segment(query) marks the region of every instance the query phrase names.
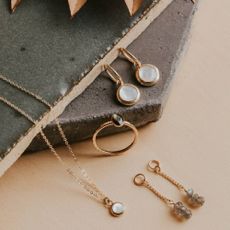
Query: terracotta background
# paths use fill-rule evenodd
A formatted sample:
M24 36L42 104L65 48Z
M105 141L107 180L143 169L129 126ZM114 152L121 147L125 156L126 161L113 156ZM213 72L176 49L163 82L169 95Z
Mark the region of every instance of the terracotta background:
M229 214L230 198L230 157L229 153L230 145L230 133L229 129L230 121L230 72L229 68L230 60L230 37L229 16L230 0L217 1L211 0L202 0L193 22L191 37L178 71L171 94L162 118L159 122L140 129L140 136L137 145L124 156L109 158L101 158L90 156L86 154L94 151L90 141L75 145L74 148L77 152L84 153L80 160L94 178L98 185L114 200L122 201L127 207L125 214L120 218L112 218L102 206L87 196L80 188L75 186L51 154L47 151L21 157L18 162L0 179L0 229L13 230L32 230L41 229L52 230L93 229L97 230L106 229L187 229L215 229L227 230L230 226ZM192 187L206 198L206 203L204 207L194 210L192 219L183 223L177 222L169 215L169 211L165 205L149 191L132 185L132 177L139 172L144 172L154 185L171 199L178 200L180 196L176 189L159 178L146 171L145 166L150 159L157 159L161 161L163 169L188 187ZM128 139L128 133L107 138L103 141L115 147L122 141ZM69 157L62 147L60 150L68 161Z

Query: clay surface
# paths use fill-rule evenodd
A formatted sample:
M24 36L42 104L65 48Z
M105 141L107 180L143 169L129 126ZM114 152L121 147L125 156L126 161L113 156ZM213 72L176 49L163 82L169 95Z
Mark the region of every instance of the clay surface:
M115 96L116 86L109 78L107 78L105 73L101 73L93 84L85 90L85 92L72 102L66 109L59 119L70 142L74 142L85 139L90 138L99 125L106 121L108 121L113 113L117 113L123 115L125 119L133 123L138 127L142 126L150 122L156 121L160 118L173 78L178 61L189 32L191 20L196 7L190 0L186 1L182 0L175 0L148 28L145 32L127 48L144 63L154 64L160 69L161 75L160 81L153 87L144 87L139 85L135 78L134 71L131 64L122 58L118 58L112 65L122 76L125 82L128 82L138 86L141 92L141 99L137 105L130 107L125 107L118 103ZM63 144L62 140L59 135L54 121L46 127L45 132L55 145ZM38 136L33 141L27 151L35 151L47 148L42 139ZM122 131L122 129L107 129L103 134L105 135Z
M78 96L94 79L87 78L87 83L77 89L81 81L86 79L87 73L108 53L115 43L124 37L127 31L135 26L135 23L141 20L144 13L149 11L153 6L151 0L146 0L141 9L132 17L130 17L123 0L118 1L114 0L109 1L105 0L89 1L76 16L74 19L70 20L68 5L65 1L60 0L48 1L40 1L32 0L23 2L14 14L9 14L9 0L2 0L0 3L0 73L24 86L31 91L40 95L52 104L57 105L57 102L64 101L52 114L49 114L48 108L1 81L0 84L0 91L1 95L16 104L31 115L36 120L40 120L45 127L47 118L42 120L47 113L50 119L60 114L60 111L74 98ZM33 124L4 104L0 102L0 130L2 130L0 136L0 160L4 159L6 155L14 150L16 154L13 158L9 158L7 165L12 163L24 150L29 144L32 139L32 132L36 134L38 130L34 130ZM75 92L70 100L70 93L75 86ZM28 140L23 142L26 136Z

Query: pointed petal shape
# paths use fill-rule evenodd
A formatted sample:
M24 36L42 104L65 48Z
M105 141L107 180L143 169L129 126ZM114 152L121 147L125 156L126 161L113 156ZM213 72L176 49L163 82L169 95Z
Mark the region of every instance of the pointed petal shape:
M131 15L135 14L138 9L139 9L143 2L143 0L125 0L125 2L128 8L130 15Z
M68 0L69 7L71 15L72 18L80 9L86 2L88 0Z
M13 13L15 11L17 6L20 4L21 0L11 0L11 9Z

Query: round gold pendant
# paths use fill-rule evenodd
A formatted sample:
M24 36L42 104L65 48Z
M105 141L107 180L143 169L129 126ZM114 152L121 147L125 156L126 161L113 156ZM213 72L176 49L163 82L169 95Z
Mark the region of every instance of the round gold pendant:
M131 106L135 104L139 101L140 97L140 93L139 89L135 86L131 84L121 84L117 90L117 98L120 103L127 106Z
M123 204L119 202L114 202L110 207L110 208L109 210L111 215L115 217L117 217L123 214L125 210L125 208Z
M159 70L156 66L148 64L142 64L138 69L137 67L136 73L136 77L140 84L144 86L152 86L156 84L159 80L160 78L160 74Z

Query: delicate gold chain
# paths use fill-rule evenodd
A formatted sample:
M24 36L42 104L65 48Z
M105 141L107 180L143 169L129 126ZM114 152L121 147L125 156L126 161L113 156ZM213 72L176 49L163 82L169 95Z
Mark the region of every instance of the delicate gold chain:
M163 201L168 205L170 206L171 205L175 203L170 199L168 199L168 198L164 196L152 186L150 185L148 181L145 180L144 184L143 185L151 191L159 198Z
M68 168L65 162L56 151L46 136L42 129L41 128L40 133L41 135L50 150L63 166L65 166L65 169L70 176L83 188L92 196L98 200L99 200L104 203L104 199L107 197L100 191L101 190L95 189L94 185L84 180L77 176L71 168ZM26 118L32 123L36 125L37 123L37 121L33 120L33 118L28 114L17 106L12 103L6 99L0 96L0 101L4 102L6 104L22 115Z
M76 154L74 152L67 139L59 121L57 117L55 120L55 122L58 128L60 134L68 150L72 156L74 160L74 162L75 160L80 171L82 176L91 184L95 187L96 190L99 190L88 175L85 169L84 169L80 166L79 161ZM1 75L0 74L0 79L6 82L12 86L16 88L33 97L45 105L51 110L52 109L52 105L47 101L41 97L41 96L34 93L25 88L13 81Z
M88 182L84 181L83 180L76 176L72 170L66 167L66 171L87 191L93 196L98 199L102 201L103 201L106 196L101 192L93 182L91 178L88 175L85 169L84 169L80 166L79 161L76 155L70 145L58 120L57 118L56 120L56 124L58 128L60 134L65 144L72 156L75 162L76 162L81 174L87 181ZM1 75L0 74L0 79L8 83L18 89L33 97L50 108L51 110L52 108L51 104L38 95L37 95L21 86L14 82L8 79ZM37 124L37 121L33 120L33 118L24 111L15 105L4 98L0 97L1 101L2 101L17 111L22 115L28 119L30 121L35 124ZM40 133L49 148L54 155L65 167L65 163L60 156L55 150L42 130L41 129ZM93 189L94 191L91 190Z
M187 191L186 190L183 185L178 182L174 179L163 172L162 171L158 171L160 172L157 172L157 174L164 178L171 183L176 186L179 190L183 191Z
M180 190L186 192L186 190L184 186L168 175L166 173L162 172L160 165L160 162L156 160L153 160L149 161L149 162L147 166L148 169L158 175L164 178L168 181L174 185Z

